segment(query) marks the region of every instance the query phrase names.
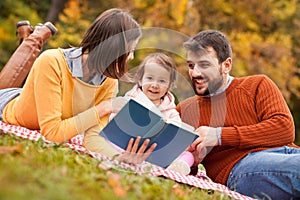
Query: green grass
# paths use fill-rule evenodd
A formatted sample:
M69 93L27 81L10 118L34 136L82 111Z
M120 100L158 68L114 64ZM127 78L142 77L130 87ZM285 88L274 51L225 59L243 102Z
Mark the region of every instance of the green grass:
M178 183L172 180L163 178L144 175L137 175L129 171L119 170L116 168L104 169L99 167L100 161L85 154L78 153L72 150L67 147L50 144L46 144L42 141L36 142L0 133L0 148L2 148L0 156L0 199L4 200L25 199L36 200L34 199L53 200L102 199L107 199L111 200L116 199L141 199L145 200L162 199L172 200L179 199L183 200L194 199L220 199L224 200L231 199L225 195L215 191L202 190L198 188ZM2 151L4 146L12 146L21 145L22 149L20 153L14 152L7 150Z

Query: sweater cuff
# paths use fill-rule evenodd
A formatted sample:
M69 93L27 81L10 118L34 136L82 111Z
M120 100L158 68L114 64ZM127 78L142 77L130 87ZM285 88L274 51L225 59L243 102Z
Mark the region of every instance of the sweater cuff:
M222 145L222 131L221 127L217 127L216 129L218 141L218 144L219 146Z
M78 114L75 118L75 125L78 132L78 133L82 133L86 131L88 129L96 125L98 125L98 117L97 113L95 109L95 107L92 107L87 110L83 112Z
M221 146L222 144L222 128L221 127L217 127L217 133L218 141L218 145Z
M239 139L240 137L236 126L232 127L222 127L221 132L222 144L228 146L226 145L233 146L239 146L240 144L240 139Z

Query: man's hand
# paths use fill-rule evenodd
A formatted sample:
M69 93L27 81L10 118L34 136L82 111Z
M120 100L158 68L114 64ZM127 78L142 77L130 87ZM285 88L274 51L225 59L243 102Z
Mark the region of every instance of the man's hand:
M201 162L204 157L209 153L213 146L217 146L218 144L218 140L216 128L214 128L206 126L200 126L200 127L195 130L195 131L199 136L189 147L187 150L193 153L193 154L195 158L195 162Z

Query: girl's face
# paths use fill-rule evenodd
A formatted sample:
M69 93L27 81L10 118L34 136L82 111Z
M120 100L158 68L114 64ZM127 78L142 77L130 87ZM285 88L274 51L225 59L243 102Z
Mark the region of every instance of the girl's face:
M152 62L150 63L146 63L144 69L144 74L141 81L140 82L141 87L142 85L142 90L147 97L156 105L159 105L161 102L161 98L168 92L170 85L170 72L162 66L156 63Z

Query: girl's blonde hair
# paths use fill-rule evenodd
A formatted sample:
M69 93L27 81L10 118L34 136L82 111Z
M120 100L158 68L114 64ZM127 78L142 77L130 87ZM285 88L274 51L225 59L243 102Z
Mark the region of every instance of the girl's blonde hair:
M135 80L138 85L138 87L141 87L140 83L141 83L144 73L145 69L145 65L151 62L152 63L156 63L160 65L170 72L170 82L169 87L175 82L176 78L176 67L175 63L172 58L167 55L163 53L157 52L159 53L152 53L146 56L138 67L138 69L135 75Z

